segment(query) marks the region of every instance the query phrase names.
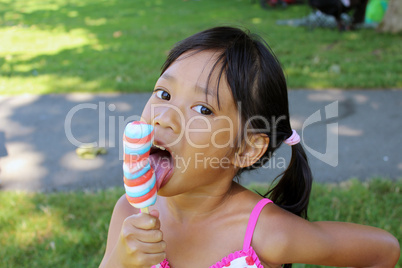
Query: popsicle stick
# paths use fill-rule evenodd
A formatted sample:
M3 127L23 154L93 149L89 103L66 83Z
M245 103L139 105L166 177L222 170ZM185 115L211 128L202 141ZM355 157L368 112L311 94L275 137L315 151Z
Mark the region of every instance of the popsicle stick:
M140 212L143 213L149 214L149 208L147 207L140 209Z

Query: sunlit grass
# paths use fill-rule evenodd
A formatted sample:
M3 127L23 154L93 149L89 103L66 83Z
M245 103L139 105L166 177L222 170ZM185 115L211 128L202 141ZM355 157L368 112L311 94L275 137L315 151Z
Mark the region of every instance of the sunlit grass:
M116 200L122 193L122 189L112 189L100 192L84 192L45 194L37 194L4 192L0 197L0 251L1 267L49 267L56 265L63 267L98 267L105 245L105 239L112 209Z
M365 30L343 33L330 29L309 29L275 25L277 20L300 18L308 15L310 10L307 6L297 5L284 9L261 9L257 0L254 4L248 0L220 0L186 1L138 0L134 1L114 0L109 1L101 0L59 0L39 1L8 0L0 2L0 94L82 92L107 92L116 91L123 92L150 91L159 75L159 71L167 52L174 43L198 31L217 25L229 25L246 27L263 36L279 57L287 74L289 87L294 88L402 88L402 81L399 75L402 71L399 35L378 34L373 30ZM82 82L75 87L77 81Z
M48 194L13 192L3 192L0 196L0 256L1 262L0 267L84 267L98 267L104 252L108 227L113 207L116 201L124 192L124 188L114 188L106 190L91 192L65 192ZM375 226L389 231L401 241L402 237L402 229L399 218L402 213L401 180L394 182L382 178L373 180L368 183L362 183L356 180L352 180L339 184L314 184L309 212L309 216L311 221L324 220L347 221ZM266 186L249 186L262 192ZM294 265L298 268L316 266ZM401 260L397 267L402 267Z
M83 80L82 78L73 75L69 76L58 77L54 75L48 74L42 75L35 75L35 77L22 77L17 81L13 80L4 82L4 87L11 87L14 89L14 93L19 94L27 93L36 94L40 94L53 93L55 89L60 92L75 92L79 91L90 92L98 92L99 87L104 87L104 89L109 89L109 91L113 91L112 88L112 84L108 85L107 81L103 81L101 79L90 81Z

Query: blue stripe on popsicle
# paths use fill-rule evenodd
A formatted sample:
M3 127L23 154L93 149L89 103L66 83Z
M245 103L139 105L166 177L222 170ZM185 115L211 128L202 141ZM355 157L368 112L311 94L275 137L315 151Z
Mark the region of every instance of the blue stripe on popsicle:
M150 135L153 130L153 126L152 125L144 124L134 124L130 123L126 126L125 131L125 135L130 138L134 139L138 139L143 138L149 135Z
M151 147L152 146L146 146L134 149L130 148L126 146L124 149L125 154L134 155L141 155L149 151Z
M146 172L150 170L151 167L149 163L147 163L147 165L137 172L133 174L132 174L129 172L123 169L124 176L128 179L136 179L141 176L145 174Z
M152 190L153 187L155 186L156 180L152 180L152 184L146 189L143 190L139 192L130 192L126 190L127 195L129 195L131 197L138 197L143 196Z

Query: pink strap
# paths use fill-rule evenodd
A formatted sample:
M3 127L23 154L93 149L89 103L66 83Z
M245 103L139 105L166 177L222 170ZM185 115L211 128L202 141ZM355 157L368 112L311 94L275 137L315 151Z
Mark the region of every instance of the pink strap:
M267 199L261 199L256 205L251 213L247 228L243 246L243 250L245 251L249 249L251 245L251 242L256 224L260 214L264 206L269 203L273 203L271 200Z

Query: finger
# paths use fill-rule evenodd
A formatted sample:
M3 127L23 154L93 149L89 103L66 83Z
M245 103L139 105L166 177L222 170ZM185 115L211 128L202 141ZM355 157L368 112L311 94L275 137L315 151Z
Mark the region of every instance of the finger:
M154 265L156 265L162 262L166 259L166 253L151 253L149 254L143 254L139 259L137 256L136 260L140 262L140 263L147 264L148 267L150 267Z
M147 254L149 255L148 257L153 264L154 265L158 264L162 262L166 259L166 254L164 251L163 253Z
M159 218L159 211L155 209L154 209L152 210L151 210L149 214L157 218Z
M136 243L132 243L132 245L129 245L130 247L135 248L145 254L155 254L164 253L166 250L166 243L165 241L161 241L157 243L146 243L138 241Z
M150 229L158 229L160 225L159 220L153 216L148 214L142 213L138 213L140 214L135 214L130 216L126 218L124 222L124 226L132 226L139 229L149 230Z
M132 235L139 241L146 243L154 243L161 242L163 239L163 234L161 230L146 230L138 229L134 231Z
M144 217L150 222L146 223L145 224L145 228L141 228L142 229L160 229L159 211L155 210L151 210L149 214L143 213L145 214ZM140 227L137 226L137 228L140 228Z
M160 225L159 212L158 210L152 210L149 215L153 216L156 220L155 224L154 229L160 229Z

